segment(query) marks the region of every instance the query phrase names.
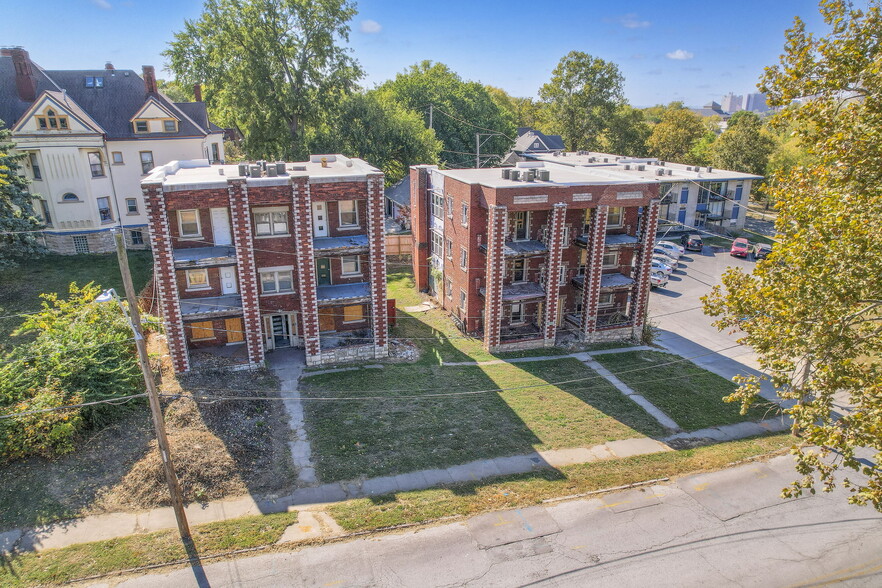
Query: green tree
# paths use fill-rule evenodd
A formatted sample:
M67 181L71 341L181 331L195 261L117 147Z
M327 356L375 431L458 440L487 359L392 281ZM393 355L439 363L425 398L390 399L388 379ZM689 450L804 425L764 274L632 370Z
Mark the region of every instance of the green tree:
M763 175L766 171L769 158L775 148L775 141L768 133L764 131L762 121L756 113L745 111L735 113L730 119L727 128L713 144L709 150L711 163L715 166L724 169L759 175Z
M608 125L600 137L601 149L606 152L636 157L644 157L648 155L647 141L651 132L651 128L644 118L643 112L628 105L624 104L617 108L608 121Z
M550 131L561 135L567 148L573 150L598 150L601 146L601 135L609 127L609 121L624 102L623 93L624 79L617 65L578 51L573 51L562 58L553 72L550 82L543 85L539 91L540 96L546 103L546 110Z
M710 165L712 161L712 150L717 141L717 137L716 133L710 130L705 130L702 136L693 144L682 163L693 165Z
M19 175L20 163L25 156L20 153L14 153L15 144L11 142L11 132L4 127L4 123L0 120L0 267L15 265L24 256L42 253L44 249L37 240L36 234L32 232L41 228L43 224L34 211L33 204L35 197L28 190L28 181L24 176Z
M799 495L818 486L828 492L841 482L833 475L843 469L842 486L848 490L850 502L882 508L882 469L859 462L859 451L868 449L877 465L882 461L882 210L882 80L878 65L882 59L882 16L879 3L873 0L864 12L841 0L824 0L819 9L831 32L819 38L807 33L800 18L789 31L780 64L767 68L760 86L773 106L785 106L802 99L801 105L783 109L776 122L791 125L813 160L811 168L795 166L769 189L777 202L779 242L773 253L749 274L732 268L723 275L723 286L715 289L705 301L706 312L717 317L717 327L740 331L740 341L752 347L780 396L796 403L783 411L793 418L793 430L803 438L793 449L801 478L784 490L784 495ZM748 405L758 396L758 381L746 377L733 399Z
M203 93L213 117L221 126L238 128L243 134L245 151L251 158L298 159L307 155L303 139L305 128L318 125L355 86L363 72L347 50L338 44L348 40L350 19L356 14L355 5L345 0L206 0L199 20L188 20L164 53L177 80L183 84L203 83Z
M341 153L362 158L384 171L387 184L395 183L407 174L409 166L422 163L437 163L442 144L436 139L433 131L425 127L422 116L375 92L352 94L344 99L333 119L316 132L309 142L312 151L323 153Z
M421 114L427 127L429 120L429 105L433 105L433 127L436 137L443 143L442 161L453 167L469 167L474 165L474 156L476 145L476 133L498 133L502 136L491 137L482 148L482 153L504 155L510 148L516 131L514 121L507 110L499 105L485 86L477 82L465 81L445 64L424 61L411 67L379 87L377 91L382 99L395 101L407 109Z
M157 87L160 92L164 94L174 102L191 102L195 100L195 95L192 86L187 86L175 80L170 80L156 79Z
M660 121L653 127L652 132L647 140L647 145L651 155L663 160L675 162L685 162L692 148L704 135L706 130L701 118L697 115L684 107L678 101L670 104L660 116Z

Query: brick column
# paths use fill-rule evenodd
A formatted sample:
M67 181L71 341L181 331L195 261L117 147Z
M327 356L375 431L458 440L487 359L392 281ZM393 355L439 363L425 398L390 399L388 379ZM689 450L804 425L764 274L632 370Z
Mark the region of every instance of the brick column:
M372 174L367 177L367 223L369 246L369 273L371 297L371 311L374 341L375 357L388 357L388 319L386 281L386 256L384 202L384 174Z
M639 227L640 244L635 250L635 257L633 277L635 281L632 292L629 317L633 325L633 337L639 340L642 336L642 329L646 319L648 300L651 287L649 279L651 271L651 261L657 227L660 204L660 200L654 199L644 208Z
M554 346L556 341L557 321L560 289L559 284L559 273L561 265L564 231L567 208L566 203L559 203L554 205L551 211L548 229L549 238L547 244L548 250L546 268L546 291L544 337L544 346L549 347Z
M257 271L255 263L248 189L244 179L228 179L228 190L233 241L236 250L238 275L240 296L242 300L243 310L244 335L250 362L253 366L264 363L263 333L259 302L259 292L257 282Z
M501 324L503 307L502 294L505 269L504 242L507 223L507 207L492 205L488 212L488 219L486 269L485 292L484 329L484 349L492 351L500 345Z
M582 339L590 341L596 329L597 314L602 274L603 256L605 245L606 228L608 211L608 205L599 205L592 212L592 218L588 238L586 267L583 285L581 328Z
M190 368L189 356L181 311L174 265L172 240L170 235L168 212L161 183L145 185L142 190L148 217L150 241L154 259L155 292L158 297L162 311L167 343L175 373L187 372Z
M306 352L307 365L314 365L320 361L320 346L316 284L310 187L307 178L291 178L292 192L293 235L295 242L295 271L297 275L303 331L302 335Z
M429 240L428 215L428 192L427 192L429 168L422 166L415 166L410 169L410 196L412 243L412 260L415 285L418 291L428 290L429 268L428 244Z

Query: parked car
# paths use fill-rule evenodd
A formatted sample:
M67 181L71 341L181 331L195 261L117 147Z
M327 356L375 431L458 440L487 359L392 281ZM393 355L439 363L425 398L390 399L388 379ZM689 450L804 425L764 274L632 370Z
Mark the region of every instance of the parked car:
M650 275L650 288L662 287L666 287L668 283L668 276L661 272L652 272Z
M745 258L747 258L751 250L750 242L745 238L741 237L734 240L730 250L730 255Z
M668 265L653 259L651 262L651 273L660 272L667 276L671 274L674 269Z
M671 260L666 256L653 255L652 260L656 262L669 268L671 273L678 268L678 263Z
M685 253L685 249L681 246L673 242L669 241L660 241L656 243L656 247L661 247L669 251L669 255L675 259L679 259L679 257Z
M670 265L675 268L678 267L678 259L671 256L668 250L664 249L660 247L655 247L653 250L653 257L658 257Z
M693 234L687 235L684 234L681 238L681 243L685 250L698 251L702 251L703 247L703 242L701 236L697 234Z
M772 249L771 245L763 243L758 243L755 247L754 251L754 255L755 259L762 259L768 256L769 253L771 253Z

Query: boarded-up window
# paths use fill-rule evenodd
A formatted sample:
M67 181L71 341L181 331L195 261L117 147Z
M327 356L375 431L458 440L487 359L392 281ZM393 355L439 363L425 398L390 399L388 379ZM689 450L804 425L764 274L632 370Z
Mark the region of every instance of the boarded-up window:
M197 322L191 323L191 339L194 340L215 339L212 321L204 321L202 322Z
M225 325L228 343L240 342L244 340L243 322L241 318L232 318L228 319L225 319Z
M364 319L363 314L363 305L352 305L350 306L346 306L343 308L344 316L344 322L348 323L355 322L359 322Z

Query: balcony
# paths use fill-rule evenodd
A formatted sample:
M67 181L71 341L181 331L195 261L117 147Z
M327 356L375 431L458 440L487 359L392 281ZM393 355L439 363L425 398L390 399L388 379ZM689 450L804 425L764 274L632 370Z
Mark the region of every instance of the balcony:
M352 236L330 237L317 237L313 239L314 255L319 256L344 255L355 255L369 253L369 244L367 235L350 235Z
M505 257L528 257L548 254L548 249L542 242L535 240L525 240L523 241L506 241L503 246L503 253ZM486 244L480 244L479 249L482 253L486 254L487 250Z
M175 267L181 269L213 266L230 265L236 263L236 252L234 246L215 246L211 247L203 247L176 249L173 250L173 255Z
M630 246L639 244L639 239L634 236L626 234L609 234L605 236L605 247L610 248L618 248L624 246ZM589 235L585 234L577 236L574 240L574 242L578 247L587 248L587 246Z
M539 299L544 299L546 295L545 289L539 284L535 282L526 282L522 283L503 285L502 300L505 302L520 302ZM479 293L482 297L486 297L486 288L480 288Z
M226 316L234 316L242 314L242 298L238 295L225 295L227 296L184 299L180 300L181 313L184 319L212 318Z
M318 306L356 303L368 301L370 298L370 286L368 282L333 285L321 285L316 288Z
M620 273L611 273L601 275L601 290L613 290L627 288L633 285L636 282L631 278ZM576 276L571 281L573 285L579 289L584 289L584 276Z

